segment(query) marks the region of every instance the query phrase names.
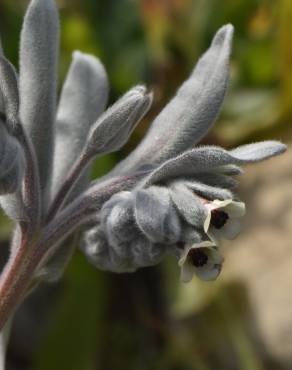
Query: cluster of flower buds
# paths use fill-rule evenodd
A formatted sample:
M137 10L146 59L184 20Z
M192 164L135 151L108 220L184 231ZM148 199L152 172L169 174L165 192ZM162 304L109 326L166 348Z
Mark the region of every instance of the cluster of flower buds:
M230 151L210 146L196 148L165 162L150 173L131 191L123 191L113 196L103 206L94 227L85 233L83 247L89 258L97 267L117 272L135 271L137 268L157 264L165 254L174 254L178 259L178 263L181 268L181 280L188 283L195 273L202 280L215 280L221 271L223 260L219 248L221 239L233 239L240 233L240 219L245 213L245 205L236 199L233 192L238 182L232 177L243 173L238 164L249 163L273 156L280 148L278 142L267 142L257 144L246 145Z

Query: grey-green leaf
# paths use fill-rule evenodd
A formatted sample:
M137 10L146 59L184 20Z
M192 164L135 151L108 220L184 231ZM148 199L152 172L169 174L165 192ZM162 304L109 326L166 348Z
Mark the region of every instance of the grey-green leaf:
M51 168L53 152L53 139L56 105L58 63L59 45L59 21L58 14L54 0L32 0L25 15L23 27L21 35L20 52L20 76L19 83L21 103L20 106L20 116L25 129L32 141L37 155L40 173L41 187L43 190L47 187L49 177L51 173Z
M265 141L257 143L241 146L229 152L219 147L211 146L200 147L186 152L165 162L150 174L144 181L143 185L148 186L152 184L181 176L193 176L198 173L217 171L224 166L232 164L233 165L240 165L257 162L284 153L287 147L279 141Z
M132 154L123 162L118 166L119 172L128 171L132 168L143 162L156 162L160 163L190 148L201 140L205 135L217 117L224 99L228 83L229 60L231 51L233 31L233 25L227 25L218 30L209 49L201 58L190 77L184 83L180 88L176 95L157 117L154 121L148 133L145 138Z
M76 51L73 55L73 59L62 91L59 106L57 117L54 159L52 193L55 194L73 164L80 154L85 144L88 134L90 128L96 121L105 108L107 102L109 89L108 85L108 81L105 69L99 60L93 56ZM82 184L86 183L87 175L82 180ZM83 187L79 181L78 188L80 189Z
M228 152L234 157L245 163L250 163L257 162L262 160L271 158L272 157L284 153L288 147L286 145L278 141L269 140L271 141L266 141L255 143L240 146Z

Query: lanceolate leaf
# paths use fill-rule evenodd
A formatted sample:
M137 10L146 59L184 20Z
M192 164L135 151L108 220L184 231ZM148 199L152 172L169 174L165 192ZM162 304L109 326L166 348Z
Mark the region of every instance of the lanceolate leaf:
M51 173L51 169L53 150L53 136L56 106L58 58L59 48L59 21L56 6L54 0L32 0L25 17L21 36L20 53L20 93L21 99L20 114L22 122L28 135L31 139L34 145L38 160L43 198L47 197L44 190L49 182L49 177Z
M162 111L154 121L148 133L145 138L137 148L128 158L116 168L120 171L126 171L136 166L140 162L150 163L154 161L160 163L190 148L198 142L207 132L217 117L224 99L227 87L229 71L229 62L233 32L233 27L230 25L226 25L219 30L215 36L210 47L207 51L201 58L190 77L183 84L178 91L176 95Z
M88 134L89 129L96 121L105 108L108 97L108 82L106 72L100 61L95 57L76 51L73 55L73 59L62 92L57 117L54 157L52 188L54 193L58 190L64 178L80 154L85 144Z

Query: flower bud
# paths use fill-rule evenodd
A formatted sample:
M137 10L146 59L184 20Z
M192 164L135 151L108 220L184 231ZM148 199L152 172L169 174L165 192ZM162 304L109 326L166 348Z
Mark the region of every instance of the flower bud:
M87 155L92 156L117 151L127 142L130 135L138 123L144 116L147 112L152 102L152 94L147 94L146 88L143 86L137 86L132 89L122 97L100 117L90 131L88 140L85 151Z

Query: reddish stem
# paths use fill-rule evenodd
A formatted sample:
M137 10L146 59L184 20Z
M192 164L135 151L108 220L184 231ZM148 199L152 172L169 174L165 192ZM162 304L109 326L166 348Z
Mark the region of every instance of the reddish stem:
M21 274L24 257L27 253L26 248L26 237L24 233L20 231L21 233L21 239L18 248L13 248L8 262L5 267L1 275L0 280L0 331L7 320L10 313L10 307L13 306L14 307L19 296L18 292L19 290L15 282Z
M49 252L55 252L56 247L61 240L69 235L81 224L98 212L103 203L111 197L115 193L122 190L131 189L135 184L146 173L138 173L128 177L126 176L106 181L102 184L97 184L91 188L63 210L58 215L52 222L44 227L41 233L36 233L32 234L30 228L26 228L22 225L20 242L18 247L14 248L7 264L0 278L0 331L10 316L25 297L37 269L44 256Z

